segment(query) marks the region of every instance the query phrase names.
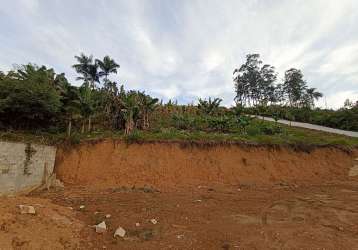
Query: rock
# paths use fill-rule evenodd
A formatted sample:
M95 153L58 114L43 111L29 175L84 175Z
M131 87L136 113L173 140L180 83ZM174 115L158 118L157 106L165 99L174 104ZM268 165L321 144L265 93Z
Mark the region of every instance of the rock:
M155 219L151 219L150 222L155 225L156 224L159 222Z
M138 227L140 226L140 223L135 223L135 226Z
M112 217L111 216L110 214L106 214L105 217L106 218L108 219Z
M106 232L107 228L105 223L104 221L102 222L97 225L95 225L95 229L97 233L102 233Z
M22 214L36 214L35 208L32 206L23 205L19 205L21 215Z
M114 234L114 237L118 236L123 238L125 236L126 232L123 228L119 226L116 230Z
M52 184L53 187L59 189L64 189L64 185L63 182L62 182L58 179L54 179L53 183Z
M358 165L354 165L354 167L352 167L349 171L348 175L350 176L348 177L353 177L358 176Z
M82 210L85 208L84 204L83 206L82 204L79 208Z

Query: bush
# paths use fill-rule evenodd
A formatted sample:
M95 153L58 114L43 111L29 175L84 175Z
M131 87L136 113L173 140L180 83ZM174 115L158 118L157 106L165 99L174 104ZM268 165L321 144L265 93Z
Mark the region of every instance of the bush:
M228 132L235 126L234 122L232 118L225 116L221 116L223 117L207 117L208 127L211 131L224 132Z

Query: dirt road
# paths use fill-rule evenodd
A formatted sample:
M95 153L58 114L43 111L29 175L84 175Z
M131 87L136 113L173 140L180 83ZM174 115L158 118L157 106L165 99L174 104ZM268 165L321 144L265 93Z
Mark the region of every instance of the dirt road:
M19 197L1 201L0 212L0 246L11 246L15 249L41 249L33 246L43 246L43 249L247 249L358 249L358 182L348 182L334 183L318 186L292 186L282 183L272 186L202 186L177 190L168 193L148 188L122 188L98 190L81 187L68 187L63 191L52 191L33 194L29 197ZM16 205L25 200L27 204L31 203L35 204L38 214L34 216L19 214ZM91 226L105 220L109 230L103 234L97 234ZM126 237L113 238L114 231L119 225L126 230ZM154 219L159 223L153 224L150 219ZM33 230L38 234L30 234ZM84 205L84 209L79 208ZM105 217L110 214L110 218Z

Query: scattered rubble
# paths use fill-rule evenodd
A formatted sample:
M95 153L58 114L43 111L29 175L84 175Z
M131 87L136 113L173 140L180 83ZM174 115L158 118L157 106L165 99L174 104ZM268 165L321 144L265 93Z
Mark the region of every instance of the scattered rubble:
M123 238L125 236L126 232L123 228L119 226L116 230L114 234L114 237L118 236Z
M36 214L35 208L33 206L23 205L19 205L21 215L22 214Z
M96 234L97 233L102 233L106 232L107 228L106 224L104 221L102 222L97 225L95 225Z

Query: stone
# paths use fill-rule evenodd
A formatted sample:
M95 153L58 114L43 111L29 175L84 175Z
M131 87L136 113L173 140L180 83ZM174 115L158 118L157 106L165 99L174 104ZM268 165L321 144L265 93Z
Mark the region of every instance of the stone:
M138 227L140 226L140 223L135 223L135 226Z
M36 214L35 208L32 206L23 205L19 205L21 215L22 214Z
M85 208L84 204L83 206L82 204L79 208L82 210Z
M155 225L156 224L159 222L155 219L151 219L150 222Z
M126 232L123 228L119 226L116 230L114 234L114 237L118 236L123 238L125 236Z
M107 229L106 224L104 221L102 222L97 225L95 225L95 229L97 233L102 233L106 232Z
M358 176L358 165L356 165L350 169L348 174L351 178L352 177Z
M112 217L111 216L110 214L106 214L105 217L106 218L108 219Z

